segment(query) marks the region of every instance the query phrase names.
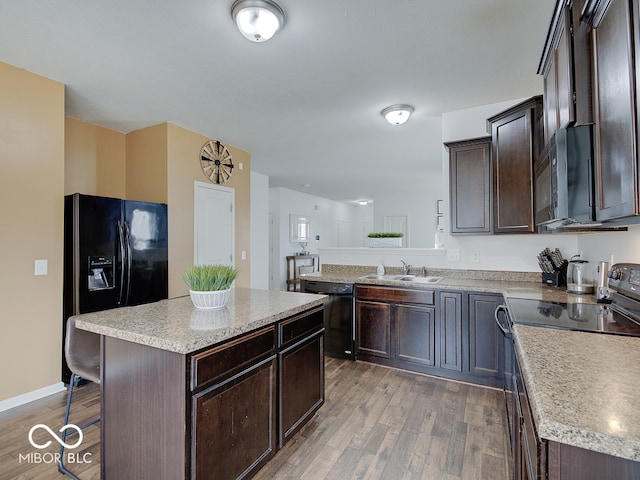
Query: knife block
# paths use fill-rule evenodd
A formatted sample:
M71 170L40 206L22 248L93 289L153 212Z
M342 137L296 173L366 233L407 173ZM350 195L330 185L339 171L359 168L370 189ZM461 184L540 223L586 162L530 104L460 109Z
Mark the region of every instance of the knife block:
M567 280L566 276L567 272L568 263L565 259L560 267L553 272L542 272L542 283L553 286L558 287L564 286L567 284Z

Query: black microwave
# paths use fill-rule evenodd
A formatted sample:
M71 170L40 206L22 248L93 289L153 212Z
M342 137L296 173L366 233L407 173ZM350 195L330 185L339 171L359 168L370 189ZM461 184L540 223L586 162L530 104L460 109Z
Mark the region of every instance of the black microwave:
M592 224L595 220L595 187L594 178L595 153L592 125L585 125L558 129L536 163L534 185L535 223L549 229L574 224Z

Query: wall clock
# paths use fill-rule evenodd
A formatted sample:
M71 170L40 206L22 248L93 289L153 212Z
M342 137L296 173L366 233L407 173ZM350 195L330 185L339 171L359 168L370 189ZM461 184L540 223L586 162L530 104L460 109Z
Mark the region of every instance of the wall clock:
M233 168L232 155L226 146L219 141L213 140L209 140L202 148L200 154L200 159L201 167L205 175L211 182L219 184L226 182L231 178Z

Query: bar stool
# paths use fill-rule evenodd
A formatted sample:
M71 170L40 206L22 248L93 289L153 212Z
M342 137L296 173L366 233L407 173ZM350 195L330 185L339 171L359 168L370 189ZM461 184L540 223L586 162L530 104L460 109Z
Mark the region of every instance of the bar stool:
M94 333L77 329L75 325L75 317L70 317L67 321L64 351L67 363L72 373L69 385L69 389L64 420L64 426L68 425L73 390L79 383L83 378L100 385L100 336ZM64 466L64 444L67 437L78 433L73 431L69 433L67 428L62 433L62 441L58 463L58 471L76 480L80 480ZM82 430L100 421L100 417L78 428Z

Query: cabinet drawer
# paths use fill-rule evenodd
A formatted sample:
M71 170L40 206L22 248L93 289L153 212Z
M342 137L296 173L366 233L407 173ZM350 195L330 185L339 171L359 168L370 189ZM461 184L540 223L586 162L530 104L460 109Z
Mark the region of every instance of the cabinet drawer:
M435 294L433 290L428 290L371 286L364 286L358 285L356 288L356 298L369 300L389 302L416 303L430 305L434 305Z
M276 347L275 324L227 343L191 356L191 386L192 390L220 381L223 377L239 372L246 368L252 363L275 352Z
M279 347L285 346L293 343L322 328L324 316L322 305L312 310L305 312L283 321L278 326L278 333Z

